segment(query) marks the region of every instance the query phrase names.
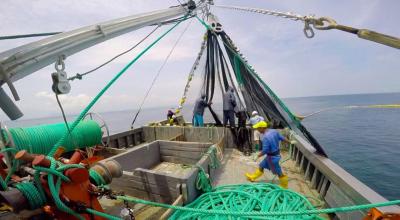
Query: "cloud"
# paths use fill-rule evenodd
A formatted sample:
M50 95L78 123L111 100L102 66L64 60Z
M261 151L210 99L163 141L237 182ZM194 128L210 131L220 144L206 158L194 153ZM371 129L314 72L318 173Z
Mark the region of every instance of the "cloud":
M59 97L60 101L65 109L75 111L84 107L89 103L92 98L93 97L86 95L88 94L79 94L75 96L67 95L60 95ZM56 98L54 94L55 93L44 92L46 91L42 91L35 94L35 97L41 99L46 102L51 102L49 103L55 104L56 102Z
M119 110L126 109L130 103L139 101L137 97L126 95L128 94L121 94L117 95L103 95L99 101L101 105L96 107L97 110L102 111ZM76 113L84 109L95 97L87 94L82 94L72 95L68 94L66 95L59 95L59 99L62 104L63 108L67 111L72 113ZM52 105L53 106L57 105L56 98L54 94L46 91L40 91L35 94L35 97L39 99L48 105Z

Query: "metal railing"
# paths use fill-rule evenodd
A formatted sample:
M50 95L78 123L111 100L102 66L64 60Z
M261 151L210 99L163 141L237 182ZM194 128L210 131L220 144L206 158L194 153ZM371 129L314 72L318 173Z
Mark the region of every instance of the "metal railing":
M319 155L315 153L315 149L308 142L298 135L293 135L293 138L298 142L294 145L291 145L291 159L295 161L296 165L299 167L305 178L310 184L312 188L316 189L325 200L330 207L365 204L371 203L384 202L388 200L386 199L353 176L337 164L328 158ZM345 213L337 214L340 219L360 219L365 216L366 211L358 211L360 212ZM400 213L400 206L390 206L378 208L382 213Z

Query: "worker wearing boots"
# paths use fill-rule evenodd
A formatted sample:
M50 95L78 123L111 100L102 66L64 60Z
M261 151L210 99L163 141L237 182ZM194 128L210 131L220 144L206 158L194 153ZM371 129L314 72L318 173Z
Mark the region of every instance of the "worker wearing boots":
M247 173L245 174L249 181L254 181L262 175L265 169L269 170L274 174L278 175L280 182L280 186L284 188L288 188L288 177L283 173L279 162L281 158L279 147L279 143L282 141L285 142L290 143L290 141L283 137L277 130L273 129L268 129L268 125L264 120L255 124L253 128L260 132L262 136L262 151L258 154L258 158L266 155L266 156L259 165L259 167L253 174Z

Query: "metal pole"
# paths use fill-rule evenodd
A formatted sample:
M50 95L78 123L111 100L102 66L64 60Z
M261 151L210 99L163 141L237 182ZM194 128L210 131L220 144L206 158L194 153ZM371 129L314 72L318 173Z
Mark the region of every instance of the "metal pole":
M50 64L54 63L60 55L70 56L80 51L105 41L149 25L157 24L164 21L183 15L190 11L187 7L178 6L162 10L159 10L108 21L93 25L62 33L31 43L0 53L0 67L3 71L0 74L0 82L3 83L6 75L12 82L16 81ZM194 11L204 6L204 4L200 4Z

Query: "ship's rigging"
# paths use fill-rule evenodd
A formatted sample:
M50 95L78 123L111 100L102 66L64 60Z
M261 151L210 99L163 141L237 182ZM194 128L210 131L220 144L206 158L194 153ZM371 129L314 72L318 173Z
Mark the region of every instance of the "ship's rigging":
M77 211L103 216L105 215L97 209L82 207L78 203L71 207L64 203L67 199L60 197L60 189L62 182L68 180L61 172L69 168L80 169L86 173L89 179L89 171L77 164L63 164L56 160L61 145L70 151L76 148L77 143L70 143L70 136L77 130L82 129L80 133L89 132L82 140L86 140L80 146L95 145L101 138L101 127L95 123L90 121L85 123L94 125L92 134L87 127L79 128L89 111L109 88L135 63L148 51L179 25L189 19L196 19L206 27L206 36L188 78L188 82L178 109L181 109L185 101L190 82L202 56L205 50L205 69L202 81L202 91L206 96L207 101L211 102L215 96L217 86L222 94L230 87L234 88L239 103L238 110L247 113L257 109L275 128L282 128L287 127L306 138L315 149L315 153L326 156L325 152L300 121L258 75L254 69L243 56L216 18L210 11L210 1L200 1L196 6L192 0L188 3L167 9L95 25L69 32L60 33L52 37L17 48L0 54L0 79L9 86L16 100L20 99L12 83L26 76L47 65L55 62L56 72L52 75L54 92L58 95L69 93L69 81L95 71L120 56L120 54L96 68L68 79L64 67L63 61L65 57L103 41L144 26L172 24L169 28L137 55L120 71L115 75L78 116L73 123L65 125L69 128L65 133L59 132L55 140L49 141L45 145L40 141L45 140L46 134L53 131L55 127L44 126L39 129L34 127L30 140L36 140L39 147L32 148L32 145L21 143L20 147L30 153L41 153L40 158L35 157L32 162L36 177L42 172L46 173L46 183L36 178L36 186L31 182L27 182L28 185L19 185L21 191L28 195L38 188L43 191L35 193L41 201L31 198L32 206L39 207L44 206L46 196L51 198L60 213L72 215L79 219L84 219ZM396 38L368 31L338 25L333 20L326 18L317 18L257 9L242 8L223 6L228 8L274 15L304 21L304 32L307 37L314 37L313 27L320 30L331 29L337 29L356 34L360 37L398 48L400 40ZM4 92L0 89L0 107L13 119L21 117L21 113ZM179 37L155 77L142 103L144 102L157 78L181 37ZM8 186L8 181L14 170L10 168L5 181L0 182L5 190ZM41 185L48 186L49 192L45 195ZM218 117L210 107L217 124L220 124ZM197 11L202 11L203 17L208 19L208 25ZM101 182L96 175L91 174L95 182ZM132 201L132 198L118 197L126 201ZM56 128L63 131L64 126L59 124ZM90 203L98 201L90 195ZM382 205L398 204L399 200ZM82 194L89 193L88 188L84 188ZM18 165L15 159L12 164L14 168ZM156 28L139 43L155 32ZM80 152L76 151L76 157L81 157ZM13 133L18 133L19 129L13 129ZM17 151L13 148L6 148L10 151ZM329 213L342 209L325 211ZM123 53L131 51L136 45ZM240 212L229 215L241 215ZM88 141L85 137L94 138ZM38 131L42 131L43 135L39 135ZM48 165L49 169L41 168Z

